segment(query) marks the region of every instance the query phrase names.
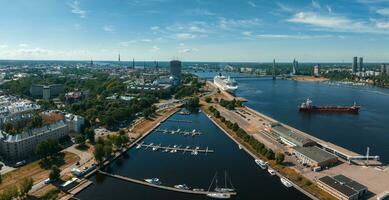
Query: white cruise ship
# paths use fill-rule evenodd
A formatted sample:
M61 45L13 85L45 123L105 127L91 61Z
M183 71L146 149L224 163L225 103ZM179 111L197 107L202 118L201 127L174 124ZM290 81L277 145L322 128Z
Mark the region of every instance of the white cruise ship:
M226 77L220 74L214 77L214 84L220 89L230 93L234 93L238 88L238 86L234 79L229 78L231 77Z

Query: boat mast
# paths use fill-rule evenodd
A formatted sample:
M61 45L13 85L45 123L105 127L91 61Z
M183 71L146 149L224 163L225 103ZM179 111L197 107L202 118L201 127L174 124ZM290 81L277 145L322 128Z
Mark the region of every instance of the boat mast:
M214 176L208 189L208 193L209 192L211 188L216 176L217 176L217 171Z

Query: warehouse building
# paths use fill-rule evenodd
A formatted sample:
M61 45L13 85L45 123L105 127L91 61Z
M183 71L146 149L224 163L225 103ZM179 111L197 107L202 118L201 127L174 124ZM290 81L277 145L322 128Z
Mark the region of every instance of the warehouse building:
M311 167L320 167L322 168L332 166L338 162L338 158L335 156L323 150L316 146L313 146L309 147L294 147L293 150L294 153L298 159L302 164L305 164Z
M318 181L318 186L340 200L356 200L365 199L365 196L368 190L367 187L345 176L341 175L337 175L332 177L328 176L321 177Z
M297 146L301 147L312 146L316 144L314 141L304 136L294 132L292 130L288 129L283 126L279 124L274 124L271 128L272 132L278 136L281 141L289 146L293 147Z

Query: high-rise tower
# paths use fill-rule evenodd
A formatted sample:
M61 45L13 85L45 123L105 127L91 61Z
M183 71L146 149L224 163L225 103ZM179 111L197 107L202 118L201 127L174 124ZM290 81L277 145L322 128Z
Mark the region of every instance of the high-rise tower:
M356 73L357 71L357 59L359 58L355 57L353 58L352 69L352 73Z
M360 56L358 65L359 71L359 72L363 72L364 70L363 61L363 57L361 57Z
M133 57L132 68L133 69L135 69L135 61Z
M118 58L118 62L121 62L120 53L119 51Z
M275 67L276 69L275 63L275 59L273 59L273 73L272 71L273 80L276 80L276 75L275 72L276 74L276 70Z

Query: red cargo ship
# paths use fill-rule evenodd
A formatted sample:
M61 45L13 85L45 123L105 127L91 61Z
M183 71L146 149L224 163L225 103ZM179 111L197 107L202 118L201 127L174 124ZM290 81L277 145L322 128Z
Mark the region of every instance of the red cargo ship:
M312 101L309 99L308 99L300 105L299 110L301 112L305 112L309 113L314 112L318 112L337 113L343 113L358 114L359 112L360 106L357 106L355 102L353 106L314 106Z

